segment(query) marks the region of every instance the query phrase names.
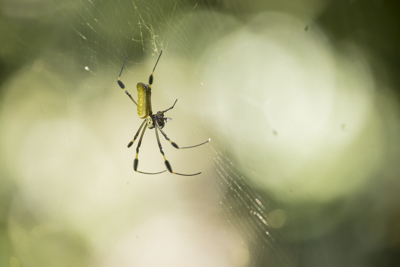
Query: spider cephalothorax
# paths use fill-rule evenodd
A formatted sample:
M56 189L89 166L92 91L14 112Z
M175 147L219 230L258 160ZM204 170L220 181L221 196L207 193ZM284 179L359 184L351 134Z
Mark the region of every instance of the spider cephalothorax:
M151 129L155 128L155 122L157 122L159 128L162 129L166 125L164 124L172 120L171 118L167 117L164 118L164 112L159 111L157 114L153 115L155 114L150 115L147 119L148 120L147 125L149 129Z

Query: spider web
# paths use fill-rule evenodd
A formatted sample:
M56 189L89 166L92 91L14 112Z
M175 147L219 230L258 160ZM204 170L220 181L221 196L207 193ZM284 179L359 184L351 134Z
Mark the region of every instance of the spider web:
M200 76L205 63L201 61L201 56L207 50L205 46L211 45L234 30L239 23L231 19L222 21L216 12L218 7L208 2L178 1L55 1L56 10L61 13L70 30L67 36L74 49L58 55L50 61L63 66L62 71L71 82L72 87L65 86L61 91L70 121L75 121L74 107L92 99L104 99L104 94L109 96L104 108L110 107L127 105L121 111L129 116L118 116L118 124L103 127L118 127L116 131L120 136L117 146L124 147L140 124L139 118L134 118L134 108L115 82L125 56L128 60L121 78L132 95L136 98L135 83L146 80L158 55L162 49L164 53L157 67L153 89L153 109L164 109L170 106L176 97L180 99L171 116L174 120L166 126L165 130L177 144L199 142L210 137L213 141L199 150L177 151L169 148L162 139L164 150L174 169L196 170L203 169L203 175L195 178L203 189L200 194L183 198L179 201L189 201L193 198L207 206L204 209L218 218L219 231L225 232L225 235L235 237L228 257L237 265L264 266L267 261L270 266L287 266L290 261L279 241L279 237L268 226L267 213L274 208L270 200L264 199L251 188L242 174L237 170L233 160L229 157L229 149L223 149L224 145L219 142L221 138L212 130L213 126L202 113L209 108L206 101L199 103L190 103L200 96L204 86ZM143 141L140 156L141 167L146 171L159 171L163 166L154 138L148 130ZM61 179L60 191L62 199L58 201L56 212L47 216L56 216L59 223L71 204L70 183ZM19 242L22 252L19 256L22 260L30 257L32 242L35 243L35 237L28 237L27 241ZM69 143L73 144L83 138L71 123L67 123ZM130 173L124 178L130 185L132 179L155 179L153 176L143 177ZM36 236L39 239L53 232L52 227L43 226L47 230ZM66 67L64 62L67 56L72 56L75 62ZM192 162L182 163L182 158L179 153L190 156ZM125 161L127 167L131 165L132 156ZM170 179L168 174L156 179ZM108 265L115 265L111 256ZM83 105L79 110L77 116L84 110ZM107 131L93 126L100 131Z
M99 2L95 3L89 1L79 3L86 7L80 9L78 18L80 27L73 26L74 31L82 38L82 60L79 68L90 71L92 75L97 75L96 69L111 66L118 70L124 57L128 55L128 63L138 64L142 57L153 55L153 62L162 48L166 52L161 61L161 65L168 63L168 72L174 72L172 76L181 77L179 65L175 66L173 62L168 61L169 57L179 56L187 58L191 61L195 60L204 51L201 42L197 44L190 40L192 30L200 30L203 36L210 39L225 35L231 31L225 25L212 29L208 28L212 24L219 25L218 16L204 12L205 18L193 17L197 9L210 8L210 4L190 1L169 1L168 3L157 1L150 2L132 1ZM210 197L209 205L218 206L227 231L237 231L241 237L241 241L249 251L249 261L244 260L242 264L249 264L253 266L262 266L267 263L271 266L282 266L291 265L288 256L283 248L279 243L279 237L268 227L267 212L273 210L273 205L270 200L265 200L250 187L241 173L237 171L232 161L220 146L212 132L208 132L213 140L206 152L206 156L200 157L205 166L211 163L214 171L209 171L204 175L208 176L205 196ZM192 122L187 119L192 131L191 135L202 136L193 132L204 133L207 123L200 120L201 127L196 126L199 122ZM169 76L160 66L155 75L157 81L158 76ZM203 27L202 19L212 19L211 23ZM196 76L196 62L193 67ZM158 87L162 87L162 82L158 82ZM157 99L156 92L152 98ZM146 69L151 69L149 64Z
M82 26L74 30L83 40L83 63L80 68L91 69L96 76L95 68L102 68L104 64L119 68L123 58L127 55L131 62L140 61L140 56L157 56L162 48L167 53L161 60L161 65L167 65L169 57L180 56L192 60L204 51L202 47L190 40L193 28L201 31L204 37L210 38L227 34L225 28L212 30L208 28L202 29L202 22L198 17L192 18L198 9L210 6L190 1L171 1L167 3L158 1L150 2L131 1L101 2L95 4L91 1L84 3L85 7L79 19ZM211 163L215 171L210 171L206 174L209 178L206 195L214 196L208 204L213 206L218 205L223 219L227 225L228 231L238 231L249 250L251 266L262 266L267 262L272 266L288 265L287 256L281 246L271 234L267 221L267 212L273 210L263 205L263 198L259 195L245 182L245 178L238 172L226 153L222 152L218 139L214 139L207 150L208 160L202 159L205 165ZM169 62L168 67L169 71L176 71L173 75L180 77L179 72L180 67ZM189 122L192 132L204 132L204 123L200 121L203 126L202 131L196 126L198 122ZM218 17L206 13L213 21L207 25L218 24ZM161 70L168 76L164 69L158 69L155 76L156 82ZM153 88L162 87L162 82L157 82ZM158 90L153 89L154 99ZM192 69L196 69L195 62ZM213 135L212 131L207 133Z

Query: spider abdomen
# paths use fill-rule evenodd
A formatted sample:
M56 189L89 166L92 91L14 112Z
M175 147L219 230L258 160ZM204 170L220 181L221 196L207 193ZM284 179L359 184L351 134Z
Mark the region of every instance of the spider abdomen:
M147 117L151 114L151 88L146 84L142 83L138 83L137 86L138 95L137 106L137 110L138 116L142 119L146 118Z

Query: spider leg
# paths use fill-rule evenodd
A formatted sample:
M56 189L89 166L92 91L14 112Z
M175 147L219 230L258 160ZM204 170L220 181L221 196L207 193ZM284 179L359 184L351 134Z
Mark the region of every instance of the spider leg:
M156 125L158 129L163 134L166 139L166 140L170 142L172 146L178 149L184 149L197 147L205 144L211 141L210 137L207 141L206 141L202 143L196 145L185 147L180 147L174 142L170 140L170 139L163 130L159 127L158 123L156 123Z
M166 170L160 172L152 173L145 172L139 171L137 170L138 166L138 162L139 162L138 158L139 150L145 131L147 127L146 125L143 130L139 140L138 143L136 150L136 159L135 157L133 167L135 171L144 174L159 174L165 172ZM143 125L143 122L141 126L140 129ZM138 133L140 130L139 128L139 130Z
M158 134L157 129L159 129L158 125L156 122L157 128L155 128L156 136L159 148L160 148L160 151L164 158L165 164L167 168L170 173L185 176L193 176L201 174L201 172L193 174L184 174L173 172L171 166L169 162L166 158L164 152L163 152L161 143L159 139L159 135Z
M139 134L143 126L146 122L146 120L144 120L136 133L133 139L127 146L128 148L131 147Z
M125 90L125 86L120 79L123 69L127 59L127 56L126 56L122 67L119 75L117 81L118 84L124 91L128 96L134 103L136 106L137 104L136 102L127 90L126 88Z
M169 108L163 111L160 112L163 113L164 113L168 111L169 110L173 109L178 99L177 98L175 102L174 102L173 106L172 106Z
M149 77L149 85L150 89L153 82L154 78L153 77L154 72L160 58L162 54L163 50L161 50L158 58L151 74Z

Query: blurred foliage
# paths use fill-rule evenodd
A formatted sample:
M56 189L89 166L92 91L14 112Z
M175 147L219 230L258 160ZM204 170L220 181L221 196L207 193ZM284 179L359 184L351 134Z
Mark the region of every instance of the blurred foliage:
M107 244L133 243L141 241L135 231L144 225L159 226L158 222L177 223L174 216L166 219L160 215L169 207L179 207L191 204L188 210L206 214L190 225L203 229L207 237L219 236L218 230L199 226L211 222L229 229L232 225L248 241L249 256L236 237L220 242L240 256L230 258L240 266L290 265L297 266L392 266L400 263L399 182L398 162L400 158L397 123L399 119L400 2L380 0L227 1L217 0L191 1L114 1L2 0L0 4L0 135L0 259L0 266L97 266L107 261L107 252L122 261L123 250L110 252ZM343 53L344 61L334 61L340 71L346 72L354 61L348 43L362 52L376 86L367 102L376 113L367 115L370 120L349 149L335 163L327 167L330 173L315 173L317 169L302 169L304 175L314 173L316 177L334 175L343 169L351 174L367 176L366 182L344 181L339 196L311 194L313 184L293 183L291 189L275 190L250 177L266 177L265 173L247 170L261 157L254 152L274 136L258 140L251 138L257 126L242 124L246 119L228 114L226 119L216 110L224 108L224 100L233 106L235 94L223 87L251 67L259 59L241 57L246 46L231 50L225 48L252 35L264 37L264 21L253 22L265 12L278 12L293 15L306 23L298 28L311 36L313 31L324 32L326 46ZM124 78L131 87L138 81L127 77L133 73L145 80L149 73L152 57L167 47L171 56L165 55L166 63L160 64L156 77L175 93L175 88L200 88L190 93L196 101L177 102L187 113L189 123L196 121L203 125L193 129L207 128L214 131L213 141L223 160L213 160L213 176L205 179L211 186L206 186L200 181L169 181L153 178L126 189L126 173L118 171L132 163L130 158L113 168L109 162L121 160L122 150L113 151L111 147L123 147L121 138L109 138L120 134L129 110L119 107L111 91L124 56L131 55ZM210 80L200 97L201 69L205 55L217 59L206 68L221 79ZM211 152L194 163L182 163L173 166L196 168L204 161L204 168L209 165L207 159L215 156ZM337 188L339 182L328 184L322 179L315 181L314 187ZM244 110L241 97L237 114L257 114L255 110ZM374 171L366 174L360 163L371 162L365 169ZM272 149L261 156L279 158L279 153L268 154ZM181 90L179 97L189 99L187 90ZM239 73L225 73L230 67L234 70L245 68ZM141 166L153 168L153 161L149 160ZM343 122L340 131L346 132L350 126ZM184 134L177 130L173 134L185 140ZM155 144L147 159L158 152ZM214 202L222 205L219 213L215 211ZM203 246L213 248L210 244L198 237ZM364 160L374 151L378 151L370 161ZM304 48L311 54L320 47ZM159 92L157 97L169 96L169 92ZM221 177L230 177L227 187ZM266 78L259 74L257 82L263 82ZM256 100L262 99L264 91L255 96ZM205 101L209 105L217 108L213 109L202 106ZM374 142L376 136L388 142ZM342 82L366 82L367 78L360 81L346 80ZM354 100L356 108L363 101ZM52 171L60 173L57 177L51 176ZM203 116L211 112L210 121ZM262 224L266 217L270 225ZM177 73L182 69L187 70L185 74ZM156 236L151 244L159 243ZM362 147L372 139L370 146ZM221 91L213 91L215 85Z

